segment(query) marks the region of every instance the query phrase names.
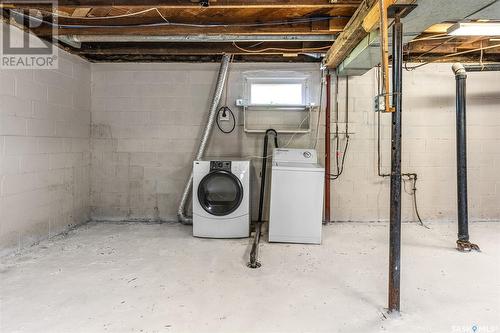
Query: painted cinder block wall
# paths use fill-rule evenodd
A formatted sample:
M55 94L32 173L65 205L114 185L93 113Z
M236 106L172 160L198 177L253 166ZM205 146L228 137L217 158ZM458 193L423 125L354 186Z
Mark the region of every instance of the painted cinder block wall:
M456 211L455 80L450 64L430 64L416 70L403 72L403 113L402 172L414 172L418 173L417 195L420 214L424 220L437 221L456 221ZM377 116L373 111L373 97L376 93L376 71L372 70L363 76L349 78L349 103L355 134L352 135L343 176L332 184L332 218L337 221L369 221L388 220L389 206L389 180L377 176L376 124ZM497 171L500 165L500 73L496 72L468 73L467 90L468 179L469 191L469 215L472 220L500 220L500 177ZM390 114L382 114L382 173L390 173ZM403 212L404 221L415 221L412 197L403 192L402 200ZM345 99L345 80L341 79L339 87L340 118L343 122ZM406 183L406 191L411 193L412 184Z
M0 70L0 254L14 251L64 231L73 226L88 220L90 183L90 64L82 59L59 50L59 68L55 70ZM22 32L18 31L14 36L22 40Z
M94 219L103 220L144 219L175 220L177 206L205 120L219 64L93 64L92 69L92 157L91 215ZM431 64L417 70L404 72L403 159L403 172L418 172L417 190L420 213L424 219L433 221L454 220L456 215L455 124L455 83L450 64ZM375 221L388 219L389 205L389 180L377 177L376 132L376 114L373 110L373 100L376 93L376 74L374 69L363 76L349 78L349 119L351 135L343 176L332 182L332 221ZM470 73L468 83L469 195L471 220L500 220L500 179L496 171L500 166L500 87L500 73ZM315 75L312 82L319 86L319 66L315 64L233 64L229 80L228 102L237 115L239 125L234 133L225 136L215 129L208 152L209 156L260 156L262 136L242 132L242 111L234 105L235 99L242 96L242 72L255 69L303 71ZM390 165L390 115L382 114L382 160L383 172L388 172ZM308 147L314 144L316 134L296 135L289 147ZM415 221L412 197L403 193L403 220ZM344 123L345 93L345 78L339 78L339 121ZM324 113L321 118L319 151L323 156ZM254 171L253 198L257 203L258 174ZM313 99L318 99L319 89L317 85L313 90ZM255 170L260 170L260 159L254 159ZM282 136L281 142L286 144L291 136ZM411 184L406 183L406 190L411 193ZM341 134L341 147L346 137Z
M206 120L216 80L219 64L92 64L92 166L91 215L96 220L120 220L129 219L176 220L177 207L184 185L192 167L192 163ZM258 70L293 71L310 75L311 89L311 101L319 103L319 64L237 64L232 64L229 76L228 104L236 115L237 123L235 131L230 134L222 134L215 125L206 156L231 157L247 157L254 160L252 202L258 202L260 160L262 145L262 134L245 134L243 130L243 114L240 108L234 106L235 100L242 97L243 81L243 72ZM308 147L313 144L316 136L313 130L310 134L295 135L292 146ZM304 114L293 111L290 115L297 126L304 118ZM281 144L286 144L292 136L283 134L280 139ZM273 123L282 123L281 115L270 118ZM316 112L312 112L311 123L316 124ZM254 217L258 207L253 205Z
M0 70L0 251L4 253L27 246L88 220L124 220L128 219L175 220L176 209L206 117L219 64L91 64L60 50L59 70ZM455 133L454 79L449 64L432 64L404 74L403 172L418 172L418 196L421 215L426 221L454 220L456 215ZM373 111L373 98L377 91L375 70L362 76L349 78L349 123L352 131L343 176L332 183L332 221L365 221L388 220L388 180L376 177L376 115ZM469 73L468 88L468 120L469 206L471 220L500 220L500 179L497 171L500 166L500 73ZM299 71L311 75L311 99L316 102L319 97L319 66L315 64L232 64L228 102L237 116L239 125L234 133L225 136L215 129L207 156L241 156L253 159L255 170L260 170L262 136L242 132L242 111L233 105L235 99L242 96L242 72L249 70ZM382 172L389 171L390 115L383 114L382 119ZM310 135L280 136L281 145L290 142L290 147L312 147L317 139L314 128ZM415 220L411 195L403 194L403 218L407 221ZM339 84L339 121L344 122L345 79L341 78ZM324 113L320 119L318 150L323 156ZM257 202L258 172L253 173L253 202ZM315 111L310 122L315 125L317 115ZM271 122L281 122L280 116ZM341 147L345 136L341 134Z

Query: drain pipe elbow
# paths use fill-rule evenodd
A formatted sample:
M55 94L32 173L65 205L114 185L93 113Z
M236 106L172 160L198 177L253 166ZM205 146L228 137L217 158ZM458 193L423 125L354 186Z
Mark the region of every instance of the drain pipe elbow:
M454 72L455 76L465 76L466 74L466 70L463 64L459 63L454 63L452 66L452 71Z
M178 220L181 224L188 225L192 225L193 221L192 217L187 216L184 212L180 212L180 210L177 214Z

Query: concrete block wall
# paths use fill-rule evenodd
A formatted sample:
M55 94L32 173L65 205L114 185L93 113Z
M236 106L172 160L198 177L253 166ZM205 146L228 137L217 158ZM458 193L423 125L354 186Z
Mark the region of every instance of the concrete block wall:
M91 64L61 51L59 70L0 70L0 252L26 246L91 218L97 220L175 220L177 206L205 122L219 64ZM454 79L449 64L435 64L404 73L403 172L418 172L418 196L421 215L426 220L454 220L456 215L455 135ZM352 132L343 175L332 183L332 221L365 221L388 220L389 180L377 177L376 132L376 115L373 111L373 98L377 92L375 70L362 76L349 78L349 125ZM500 220L500 182L497 171L500 166L500 115L497 111L500 104L500 75L496 73L470 73L468 83L469 192L470 216L473 220ZM257 203L262 135L244 133L242 111L233 105L236 98L242 98L242 73L249 70L299 71L311 75L311 100L319 100L319 66L315 64L260 64L233 64L229 79L228 103L236 114L238 127L228 136L214 128L207 155L222 157L246 157L253 160L253 202ZM318 139L317 149L323 157L324 113L321 113L318 137L314 128L318 115L315 110L310 120L314 127L309 135L280 135L281 146L288 142L290 147L312 147ZM390 115L382 114L382 172L388 172L390 164ZM342 133L345 120L345 79L339 78L339 120ZM411 195L403 193L403 218L408 221L415 220ZM281 115L269 122L280 122ZM411 192L411 184L406 184L406 191ZM341 147L346 136L341 134ZM332 114L332 134L335 129ZM335 153L333 143L332 166Z
M451 64L431 64L412 71L403 71L403 110L402 171L418 173L417 195L420 214L425 221L456 220L455 85L455 79L451 70ZM349 119L355 132L351 137L343 175L332 183L332 219L338 221L363 221L388 220L389 206L389 179L377 177L376 115L373 111L373 98L376 93L376 73L374 69L362 77L349 77ZM467 85L467 107L469 214L471 220L500 220L500 177L496 171L500 166L500 73L496 72L469 73ZM381 114L382 173L390 173L390 114ZM408 181L402 198L403 220L416 221L411 193L412 185ZM345 101L345 79L340 78L339 90L340 121L344 121ZM341 135L341 148L346 139Z
M59 68L55 70L8 70L0 69L0 253L9 252L32 244L40 240L59 233L74 225L87 221L89 216L90 166L90 64L83 60L59 50ZM22 38L22 31L18 32L17 37Z
M175 220L176 209L206 117L219 64L94 64L92 68L92 191L91 195L92 217L99 220L118 219L148 219ZM456 200L454 79L449 64L434 64L404 74L403 159L403 172L418 172L418 202L421 215L426 220L454 220L456 215ZM376 93L376 76L374 69L363 76L349 78L349 121L351 136L343 174L338 180L332 181L332 221L366 221L387 220L389 208L389 180L377 177L376 132L376 114L373 110L373 99ZM500 202L500 180L495 171L500 165L500 115L496 111L500 104L499 73L474 73L469 75L468 87L469 187L470 217L474 220L500 220L500 210L496 203ZM225 136L215 129L207 154L213 156L260 156L262 136L244 133L242 129L242 112L234 104L234 100L242 95L242 71L255 69L304 71L314 75L313 99L319 99L319 69L317 65L277 64L233 64L229 80L230 85L228 100L238 119L237 131ZM382 114L382 171L388 173L390 166L390 115ZM407 222L416 220L411 194L403 194L403 217ZM314 130L311 134L294 136L289 147L311 147L316 137ZM345 103L345 79L339 78L339 117L341 133L343 129ZM324 112L321 116L318 150L323 157ZM253 200L257 203L258 173L254 172ZM260 160L252 157L255 170L260 170ZM290 136L281 136L282 145L289 141ZM411 193L411 183L406 183L406 191ZM342 147L346 136L340 135ZM333 143L332 166L335 155ZM316 112L311 121L316 123ZM332 116L332 134L335 129Z
M99 220L145 219L150 220L175 220L178 202L187 178L192 168L192 163L206 120L216 80L219 64L92 64L92 171L91 202L92 218ZM237 126L232 134L222 134L215 126L206 156L246 157L253 159L256 170L260 170L260 159L252 156L261 156L262 134L246 134L243 130L243 115L241 109L233 105L236 99L242 97L243 81L243 72L250 70L300 71L311 75L311 100L317 102L319 97L319 64L232 64L229 78L228 103L237 117ZM295 135L293 146L309 147L315 139L315 131L309 134ZM257 202L259 180L255 171L253 175L253 202ZM289 141L291 135L282 135L280 141L284 144ZM316 124L316 112L312 112L311 123ZM281 113L273 122L280 122ZM258 207L254 205L254 217ZM297 116L295 111L291 116Z

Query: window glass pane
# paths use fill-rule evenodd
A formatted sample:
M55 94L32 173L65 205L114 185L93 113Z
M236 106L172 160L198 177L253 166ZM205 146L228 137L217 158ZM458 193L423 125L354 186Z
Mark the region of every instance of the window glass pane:
M270 104L293 105L303 105L303 85L299 83L282 83L284 84L276 83L271 84L263 83L252 83L250 95L251 97L250 104Z

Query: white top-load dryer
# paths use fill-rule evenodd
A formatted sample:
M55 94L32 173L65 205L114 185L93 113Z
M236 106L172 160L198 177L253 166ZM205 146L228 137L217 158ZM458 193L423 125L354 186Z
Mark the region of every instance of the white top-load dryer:
M321 244L323 201L325 172L323 167L319 165L316 149L275 149L273 153L270 208L269 229L269 242L307 243L316 244Z
M205 161L194 161L193 170L193 236L213 238L237 238L249 236L250 220L250 162L239 160L209 160Z

